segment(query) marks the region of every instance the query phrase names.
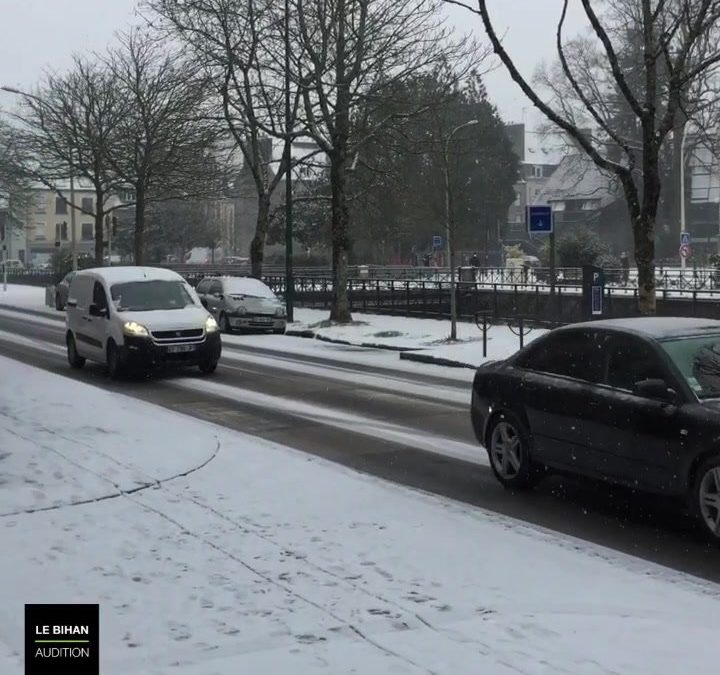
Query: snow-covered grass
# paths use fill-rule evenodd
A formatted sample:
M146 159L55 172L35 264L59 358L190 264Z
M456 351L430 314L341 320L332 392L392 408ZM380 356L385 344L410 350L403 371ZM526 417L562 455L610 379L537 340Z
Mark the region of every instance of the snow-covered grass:
M440 674L581 673L666 674L715 672L720 652L716 637L720 628L720 588L642 561L451 501L389 484L283 447L188 418L1 358L0 476L12 465L12 479L3 484L0 571L0 673L14 675L22 673L23 603L100 602L101 671L118 675L227 675L254 673L436 673ZM52 510L8 515L56 501ZM155 486L129 494L128 487L157 480ZM70 506L105 493L118 497ZM45 495L28 496L28 488Z
M482 355L482 331L474 324L466 322L457 322L457 342L449 342L450 320L424 319L353 312L353 324L331 324L327 321L329 314L326 310L301 308L296 310L295 323L289 325L290 330L311 330L318 336L335 340L343 340L355 345L379 345L416 351L420 351L424 354L477 366L485 360ZM505 358L519 349L519 337L505 325L491 326L488 335L488 358L494 359ZM547 331L536 328L526 335L525 342L529 342Z
M61 313L45 304L45 287L14 284L7 284L7 290L3 290L3 285L0 283L0 305L5 305L42 312L55 315Z

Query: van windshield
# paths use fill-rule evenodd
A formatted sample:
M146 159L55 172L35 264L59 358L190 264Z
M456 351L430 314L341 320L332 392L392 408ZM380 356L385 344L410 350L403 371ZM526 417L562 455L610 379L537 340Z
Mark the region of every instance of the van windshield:
M111 286L111 295L117 311L146 311L180 309L195 303L182 281L166 280L147 280L115 284Z

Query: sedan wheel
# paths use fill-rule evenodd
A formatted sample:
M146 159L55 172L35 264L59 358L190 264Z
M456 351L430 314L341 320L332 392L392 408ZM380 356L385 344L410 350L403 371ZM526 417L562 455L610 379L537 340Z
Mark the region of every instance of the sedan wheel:
M232 333L232 328L226 314L221 313L219 319L219 327L221 332L226 333Z
M514 478L518 473L521 467L521 441L517 430L510 424L506 422L500 422L494 427L491 443L491 450L492 460L496 470L502 478L508 480Z
M720 540L720 458L716 457L703 464L698 474L699 478L697 482L696 495L700 518L709 532L715 539Z
M522 422L514 415L510 413L501 413L492 421L488 434L488 451L490 459L491 467L496 477L505 487L513 489L521 489L529 487L536 482L540 475L530 461L530 437Z

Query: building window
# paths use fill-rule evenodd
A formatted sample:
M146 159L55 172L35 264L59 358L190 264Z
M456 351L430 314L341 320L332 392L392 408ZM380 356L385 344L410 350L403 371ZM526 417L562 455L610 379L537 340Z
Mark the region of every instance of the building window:
M67 241L68 237L68 227L66 222L56 223L56 235L55 237L56 241Z
M83 212L91 214L94 213L94 201L92 197L83 197L81 203L81 207Z
M55 214L62 215L67 214L67 204L64 199L60 197L56 197L55 202Z
M82 223L81 228L81 239L85 241L93 240L94 236L94 223Z
M36 241L46 241L46 235L44 234L35 234L34 239Z
M542 166L534 166L533 169L535 178L542 178L543 176L543 170Z

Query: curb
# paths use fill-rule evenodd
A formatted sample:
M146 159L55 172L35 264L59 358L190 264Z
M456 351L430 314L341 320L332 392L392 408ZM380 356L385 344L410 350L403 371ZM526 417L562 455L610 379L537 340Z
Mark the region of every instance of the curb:
M55 314L38 310L23 307L19 307L2 303L0 303L0 309L22 313L34 316L38 316L48 318L59 322L60 323L64 322L64 312L58 312Z
M457 368L467 368L475 370L478 366L440 357L436 357L425 354L410 351L406 351L400 354L400 359L403 360L413 361Z
M360 343L352 342L346 340L330 338L316 333L310 329L300 330L294 330L286 330L285 335L289 336L313 339L329 343L342 345L399 352L401 353L416 350L416 347L403 347L364 342Z

